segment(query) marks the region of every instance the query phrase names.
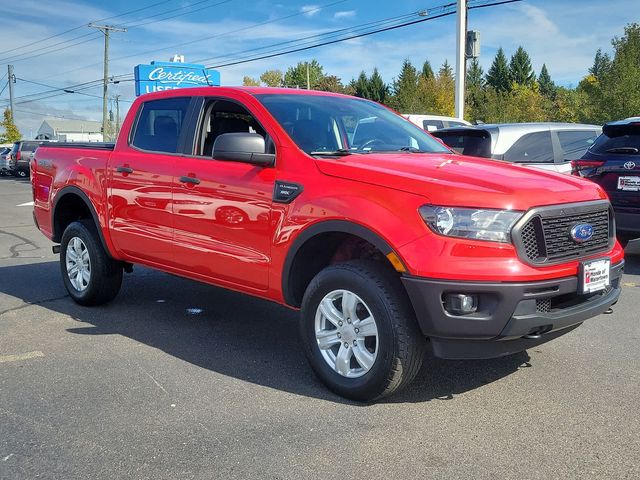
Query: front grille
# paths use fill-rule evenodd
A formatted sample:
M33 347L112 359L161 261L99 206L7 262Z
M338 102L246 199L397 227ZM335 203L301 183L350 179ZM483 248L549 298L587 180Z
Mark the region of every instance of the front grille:
M551 298L546 298L542 299L536 299L536 308L537 312L544 313L549 313L551 310Z
M536 209L526 216L526 221L523 225L516 227L513 234L514 242L518 248L520 256L528 262L536 265L553 264L575 259L606 251L609 247L613 232L613 220L608 202L591 202L582 206L557 206ZM584 243L576 243L571 236L571 231L574 226L583 223L591 224L593 228L593 237Z

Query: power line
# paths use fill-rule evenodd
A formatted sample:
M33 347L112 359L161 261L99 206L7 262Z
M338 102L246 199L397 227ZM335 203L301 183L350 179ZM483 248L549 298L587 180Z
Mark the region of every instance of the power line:
M134 28L164 21L185 15L194 13L223 4L230 2L234 0L224 0L217 3L196 9L191 8L203 3L209 2L212 0L200 0L200 1L174 9L145 17L141 23L130 22L118 26L125 26L128 28ZM185 9L189 9L188 11L171 15L167 17L156 20L146 21L146 20L160 16L180 10L184 10Z
M0 55L13 51L28 47L36 44L41 43L50 39L61 36L66 34L86 27L86 23L72 28L63 32L58 33L39 40L3 51L0 51ZM153 4L143 7L128 11L117 15L94 20L94 22L99 22L112 19L117 18L139 12L143 10L157 6L166 3L170 2L172 0L163 0Z
M170 49L174 49L177 47L181 47L208 40L257 28L262 26L313 12L319 11L338 4L344 3L349 0L339 0L311 9L294 13L255 24L245 27L224 32L177 44L169 45L149 50L138 52L128 55L114 58L113 60L121 60L133 57ZM57 74L56 75L68 74L89 67L97 65L97 63L93 63Z

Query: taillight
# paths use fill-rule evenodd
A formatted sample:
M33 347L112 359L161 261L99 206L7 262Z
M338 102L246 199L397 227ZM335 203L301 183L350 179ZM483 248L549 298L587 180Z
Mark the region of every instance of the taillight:
M591 169L595 169L604 165L605 161L591 160L572 160L571 165L572 169L571 174L577 176L584 176L585 170Z

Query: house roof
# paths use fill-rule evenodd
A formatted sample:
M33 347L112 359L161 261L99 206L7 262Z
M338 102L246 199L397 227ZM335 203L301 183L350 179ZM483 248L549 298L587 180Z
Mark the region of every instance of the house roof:
M40 129L41 130L47 125L57 133L101 133L101 129L102 125L101 122L85 120L59 119L51 118L45 118Z

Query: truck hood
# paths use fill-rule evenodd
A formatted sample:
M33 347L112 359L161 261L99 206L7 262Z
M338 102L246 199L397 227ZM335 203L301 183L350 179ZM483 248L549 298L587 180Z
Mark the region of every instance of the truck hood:
M318 168L326 175L373 184L424 196L431 204L451 206L522 210L538 206L594 200L607 198L603 190L596 184L580 178L494 160L449 154L393 153L354 154L336 158L316 158Z

